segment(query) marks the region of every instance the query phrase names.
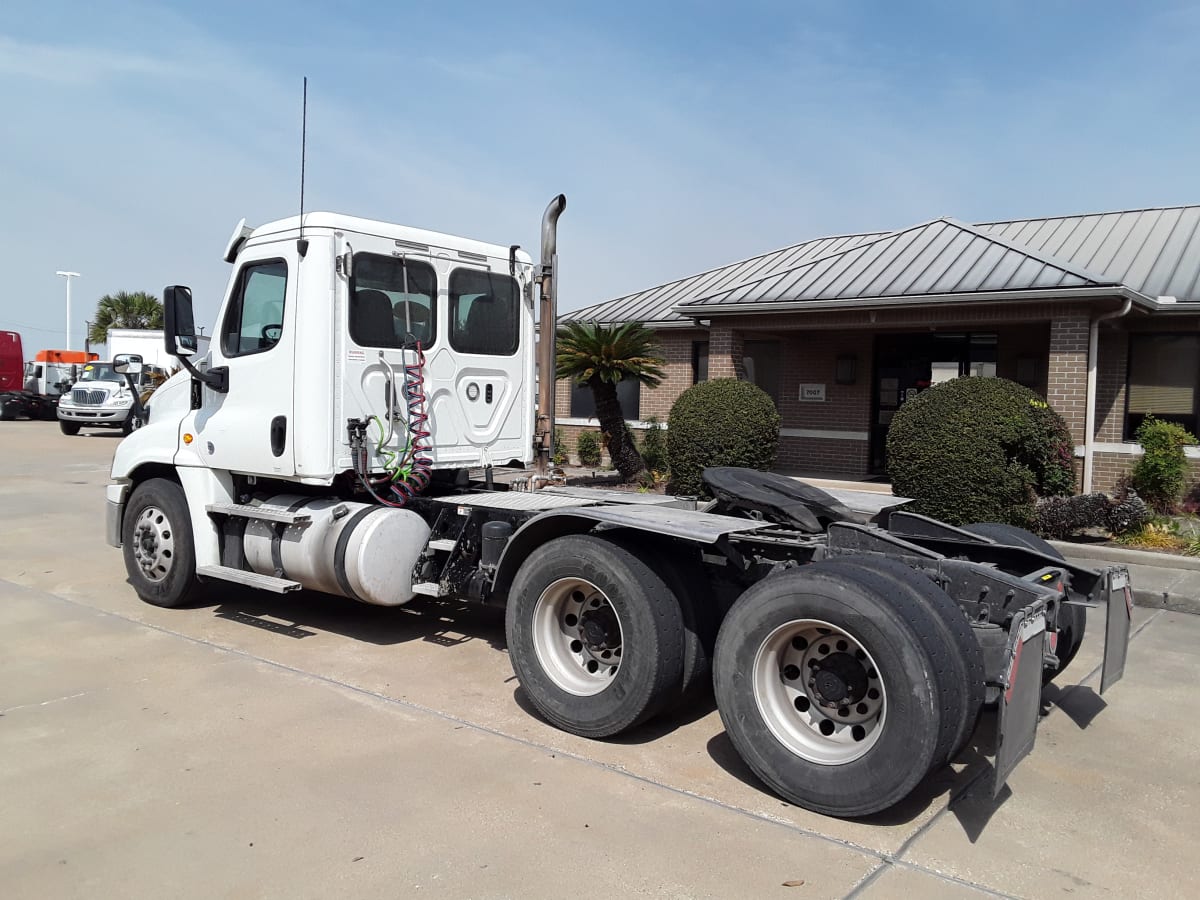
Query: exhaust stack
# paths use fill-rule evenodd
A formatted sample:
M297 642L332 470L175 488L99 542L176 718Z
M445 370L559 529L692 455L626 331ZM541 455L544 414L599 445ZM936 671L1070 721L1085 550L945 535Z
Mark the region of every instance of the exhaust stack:
M551 201L544 212L541 231L541 255L538 276L540 286L538 364L538 411L535 429L536 469L537 481L542 483L548 479L553 453L555 382L557 290L557 258L556 247L558 219L566 207L566 195L560 194Z

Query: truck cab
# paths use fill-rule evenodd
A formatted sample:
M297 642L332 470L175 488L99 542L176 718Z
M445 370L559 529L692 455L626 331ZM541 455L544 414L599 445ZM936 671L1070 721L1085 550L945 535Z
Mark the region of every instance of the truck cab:
M68 435L77 435L82 427L117 428L127 435L144 423L138 412L135 392L154 385L167 374L160 368L149 366L143 367L131 386L126 377L116 371L111 361L94 361L75 366L79 378L58 398L57 415L61 431Z

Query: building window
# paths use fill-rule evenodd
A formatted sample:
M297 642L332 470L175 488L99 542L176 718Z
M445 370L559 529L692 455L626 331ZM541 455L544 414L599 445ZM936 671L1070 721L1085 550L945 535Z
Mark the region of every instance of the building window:
M709 341L692 341L692 383L694 384L708 380Z
M1130 340L1125 438L1134 441L1137 429L1148 414L1162 420L1178 423L1194 433L1197 421L1197 383L1200 378L1200 335L1150 334L1134 334Z
M743 367L747 380L764 390L778 406L780 398L780 358L781 346L779 341L745 341L743 348Z
M640 383L635 379L624 379L617 383L617 395L625 420L640 420ZM592 389L587 384L581 385L573 383L571 389L570 415L574 418L596 418L595 400Z

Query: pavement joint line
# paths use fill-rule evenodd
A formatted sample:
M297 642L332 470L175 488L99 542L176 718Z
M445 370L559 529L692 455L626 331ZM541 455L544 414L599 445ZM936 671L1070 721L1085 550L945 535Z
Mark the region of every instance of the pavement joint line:
M47 706L82 697L91 693L91 691L82 691L77 693L34 703L21 704L16 706L3 709L0 709L0 717L10 713L22 710Z
M906 839L893 854L882 854L880 865L870 872L845 895L845 900L853 900L858 897L890 868L897 865L934 875L940 878L1003 898L1014 897L983 885L939 872L904 860L904 856L918 840L934 826L964 796L991 770L985 767L964 784L953 792L946 805L935 813L931 818ZM1071 686L1064 691L1059 701L1047 715L1057 710L1063 699L1102 670L1102 662L1081 679L1079 683ZM1130 643L1166 610L1158 610L1139 626L1129 637Z
M1016 900L1012 896L978 883L947 874L907 861L902 858L915 842L937 823L951 808L955 802L993 770L985 767L977 772L963 784L952 791L946 805L940 809L925 823L906 839L894 853L883 854L880 865L869 873L845 895L844 900L851 900L858 897L888 869L897 865L933 876L940 879L971 888L1008 900Z
M57 600L104 617L110 617L283 671L378 700L386 704L403 707L546 753L562 757L688 798L749 819L775 826L802 836L833 844L878 860L879 864L846 895L846 900L857 896L889 868L898 866L1008 900L1021 900L1013 895L900 858L931 827L990 770L985 768L951 794L946 805L937 811L893 852L878 850L855 842L826 835L768 814L755 812L699 793L667 784L614 765L600 762L573 752L507 733L413 701L394 697L211 641L118 613L98 608L60 595L0 579L3 583ZM1158 610L1131 635L1130 642L1162 614L1168 610ZM1097 666L1079 684L1094 676L1102 666Z
M878 860L888 860L888 853L855 842L826 835L771 815L742 808L696 792L673 786L610 764L600 762L573 752L514 735L405 699L393 697L330 677L307 671L239 649L175 631L162 626L91 606L53 593L23 586L1 579L3 583L49 597L64 603L111 617L198 645L204 646L305 678L373 698L386 704L400 706L546 753L565 758L683 796L755 821L769 824L800 835L836 845Z

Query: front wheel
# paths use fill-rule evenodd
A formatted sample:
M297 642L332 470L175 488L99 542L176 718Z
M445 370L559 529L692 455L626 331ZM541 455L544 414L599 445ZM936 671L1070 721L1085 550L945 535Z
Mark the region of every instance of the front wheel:
M72 422L60 419L59 422L60 430L64 435L73 436L79 433L81 426L78 422Z
M195 553L190 519L185 494L178 483L157 477L146 481L135 488L125 511L122 529L123 553L129 580L141 600L156 606L174 608L186 605L198 596L200 589L196 576Z
M644 722L677 696L683 673L684 639L680 604L659 575L633 553L609 541L592 536L571 535L550 541L531 554L516 574L506 610L506 628L510 661L527 697L546 720L565 731L591 738L610 737Z
M130 414L122 424L121 431L123 436L127 436L136 430L142 427L144 423L141 417L131 410Z
M730 739L746 764L776 793L799 806L832 816L862 816L885 809L905 798L940 759L955 721L942 722L952 675L938 657L940 634L932 613L919 606L905 608L848 570L816 564L772 575L747 590L734 605L721 626L715 653L714 682L719 712Z

